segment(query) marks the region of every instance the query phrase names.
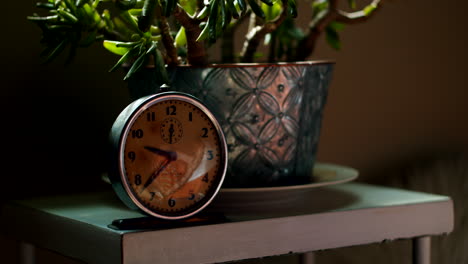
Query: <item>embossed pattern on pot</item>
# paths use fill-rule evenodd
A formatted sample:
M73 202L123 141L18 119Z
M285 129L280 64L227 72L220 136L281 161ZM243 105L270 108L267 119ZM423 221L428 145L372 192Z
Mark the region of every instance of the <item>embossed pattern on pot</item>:
M229 166L224 187L258 187L292 185L310 183L310 176L315 160L320 132L323 109L326 102L327 92L332 73L333 63L317 62L310 63L227 65L215 65L204 68L200 67L177 67L171 71L171 89L191 94L197 97L212 111L223 127L229 150Z

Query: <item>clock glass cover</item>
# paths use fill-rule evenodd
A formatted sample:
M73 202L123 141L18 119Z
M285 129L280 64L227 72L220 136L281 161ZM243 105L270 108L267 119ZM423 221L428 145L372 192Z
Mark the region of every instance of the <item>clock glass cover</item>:
M138 208L151 215L167 219L181 219L192 215L203 209L214 197L218 191L223 181L227 165L226 143L220 127L213 115L197 100L190 96L178 93L163 93L139 100L133 103L123 111L115 123L111 135L116 145L115 152L119 155L116 167L118 173L113 181L113 185L119 196L127 205Z

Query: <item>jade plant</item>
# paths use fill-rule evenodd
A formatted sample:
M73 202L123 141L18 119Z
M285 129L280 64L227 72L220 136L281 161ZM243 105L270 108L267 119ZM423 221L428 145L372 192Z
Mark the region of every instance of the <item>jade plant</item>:
M318 39L322 34L333 48L339 49L341 44L338 33L347 24L365 21L378 9L381 0L373 0L361 6L354 0L300 0L307 2L307 15L310 22L302 28L296 25L296 18L299 12L296 0L48 0L44 2L37 2L38 12L27 18L41 27L44 62L49 62L62 53L67 53L67 62L72 60L79 48L91 46L94 42L100 42L107 50L120 56L111 71L118 69L126 62L130 66L124 79L127 79L147 65L152 63L162 80L166 78L166 67L186 64L193 65L205 65L211 62L208 59L209 49L214 47L221 48L222 63L245 62L253 62L259 59L270 62L305 60L313 54ZM234 38L244 37L242 48L235 51ZM260 46L267 46L263 55L258 52ZM219 40L220 45L212 45Z

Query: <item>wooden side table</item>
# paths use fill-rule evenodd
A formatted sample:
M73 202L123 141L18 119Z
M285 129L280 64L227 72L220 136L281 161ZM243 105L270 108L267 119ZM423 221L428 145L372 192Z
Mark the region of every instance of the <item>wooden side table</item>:
M225 216L229 221L221 223L173 228L142 230L115 230L108 226L113 220L142 217L140 213L129 210L123 206L113 193L98 193L52 197L11 202L2 208L2 232L13 238L26 242L26 252L34 253L32 245L52 250L66 256L90 263L215 263L294 253L303 253L303 263L313 263L313 251L373 243L398 239L414 239L414 263L421 264L430 263L430 236L450 233L454 228L454 214L452 201L450 197L357 183L348 183L333 186L318 188L306 193L299 203L272 210L261 210L250 212L226 212ZM28 254L24 260L34 261L33 254Z

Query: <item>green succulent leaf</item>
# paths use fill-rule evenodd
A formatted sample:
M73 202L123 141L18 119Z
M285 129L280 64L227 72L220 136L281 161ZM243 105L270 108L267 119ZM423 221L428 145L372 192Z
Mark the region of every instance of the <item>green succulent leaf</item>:
M147 54L148 56L152 54L157 47L157 43L158 42L154 41L150 43L152 44L151 45L146 52L146 56Z
M250 6L253 13L257 16L263 19L267 18L266 17L266 16L262 9L255 0L248 0L248 2Z
M71 44L70 46L68 55L66 59L65 64L70 64L73 59L76 55L78 46L79 46L79 42L81 38L81 32L74 32L69 38L69 43ZM94 38L93 39L94 41Z
M303 38L304 37L304 33L300 28L296 27L292 27L287 31L287 35L293 40L299 40Z
M200 34L197 38L196 40L197 42L202 41L207 39L209 34L208 33L209 30L207 24L205 23L202 30Z
M142 9L129 9L128 12L133 16L138 17L142 15Z
M101 17L97 11L95 9L94 12L93 19L94 23L93 26L98 25L101 23Z
M345 26L345 24L340 22L334 21L332 22L327 26L338 32L343 30Z
M56 21L60 18L59 17L58 15L54 15L50 16L41 17L37 16L28 16L27 19L31 21L39 22L44 21Z
M103 10L101 17L104 21L105 25L107 28L107 29L111 31L114 30L115 25L111 19L110 13L109 10L105 9L106 10Z
M86 17L93 18L94 16L94 9L87 3L85 3L82 7L82 9L85 13L88 16Z
M185 32L185 28L183 27L181 27L177 33L175 39L176 48L177 47L182 47L186 45L187 44L187 40Z
M151 24L151 22L154 16L154 12L157 0L145 0L144 3L142 10L142 14L138 21L138 27L142 32L147 31Z
M55 9L55 5L52 3L46 3L38 2L37 4L36 2L36 7L46 9L51 10Z
M161 32L160 28L156 26L152 25L150 28L150 33L153 35L160 34Z
M221 23L221 27L224 31L225 30L231 21L232 16L229 7L227 7L225 2L226 1L222 0L220 2L220 7ZM216 34L219 35L223 34L220 32Z
M133 16L127 11L124 11L120 13L120 16L123 21L125 21L125 23L120 25L123 28L127 28L126 24L128 27L129 28L135 32L138 32L139 34L143 34L140 29L138 23L137 19Z
M137 3L137 0L115 0L115 6L121 10L129 10L135 7Z
M262 3L261 7L264 13L265 13L265 17L266 21L271 21L278 17L281 12L282 7L280 3L276 1L273 5L270 6L266 4Z
M48 30L49 30L53 32L60 32L58 33L65 31L70 31L74 28L70 25L50 25L52 26L48 26Z
M290 43L294 41L302 39L304 36L304 34L301 28L297 27L294 22L294 18L289 17L285 19L285 20L281 25L278 30L276 35L280 38L282 42L286 43Z
M138 44L137 46L135 46L131 49L128 50L118 61L109 71L110 72L112 72L119 68L120 66L128 60L132 58L136 55L137 55L140 48Z
M101 0L94 0L93 5L92 4L93 8L97 8L101 1ZM109 1L107 0L102 0L104 1Z
M314 14L317 14L328 9L329 5L329 4L327 0L317 0L312 3L312 6Z
M132 64L125 77L124 76L124 80L128 80L130 78L144 66L146 61L147 61L147 54L145 53L143 53L139 55L139 56Z
M73 24L78 22L78 18L76 17L72 14L71 13L64 10L58 10L58 13L62 18L71 23L73 23Z
M169 17L173 12L177 5L177 0L165 0L164 12L164 16Z
M153 53L155 65L155 69L158 81L159 80L160 80L160 84L168 84L169 82L169 80L167 72L165 65L164 60L159 50L159 49L156 48Z
M273 1L271 0L262 0L260 1L269 6L271 6L273 5Z
M43 62L43 63L47 63L51 61L57 57L65 48L68 45L69 41L68 39L64 39L53 48L48 49L45 51L49 53L48 54ZM50 51L50 52L47 51L51 50Z
M207 25L208 29L208 37L209 41L213 43L216 41L217 35L217 28L218 10L219 6L218 4L219 0L212 0L211 4L210 2L211 7L210 11L210 15L208 19Z
M296 18L298 14L297 9L297 7L296 0L288 0L288 6L289 14L294 18Z
M125 54L139 42L122 42L118 41L104 40L103 45L107 50L117 55L121 55L121 56Z
M337 31L332 27L328 26L325 31L326 35L326 40L329 45L336 50L340 50L341 48L341 43L339 35Z
M200 20L204 19L208 16L210 8L208 7L210 6L204 6L201 11L197 14L196 19Z
M114 24L115 31L120 32L120 33L123 37L123 39L131 39L131 37L134 33L136 31L133 31L128 28L126 23L119 17L114 17L112 21L113 26Z
M228 8L230 13L233 18L238 19L240 18L240 16L237 9L234 4L234 0L226 0L227 9Z
M246 0L238 0L236 1L239 6L239 8L242 14L246 14L245 13L247 10L247 5L245 1Z
M180 0L178 1L181 7L191 16L193 16L195 13L197 9L197 1L187 0Z
M74 2L71 1L73 0L64 0L64 2L66 6L70 11L72 13L76 13L76 6Z
M85 4L89 2L91 0L76 0L75 4L77 7L81 7Z
M92 31L87 34L86 38L85 38L80 42L79 46L82 47L88 47L95 42L97 35L97 31Z

